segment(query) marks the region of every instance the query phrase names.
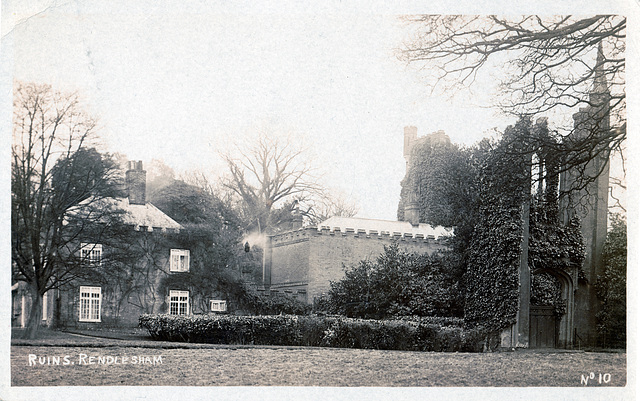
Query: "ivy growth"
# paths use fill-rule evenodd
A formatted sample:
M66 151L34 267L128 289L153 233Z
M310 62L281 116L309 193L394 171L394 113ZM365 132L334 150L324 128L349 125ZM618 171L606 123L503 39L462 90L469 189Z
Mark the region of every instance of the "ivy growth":
M476 220L466 274L466 282L465 323L470 326L481 325L491 332L497 332L515 322L518 306L519 283L518 272L523 239L523 204L527 197L527 191L529 184L529 173L526 158L527 152L523 144L515 139L525 131L531 129L531 121L522 118L515 126L507 128L502 139L494 148L482 155L478 162L477 180L479 191L480 204Z

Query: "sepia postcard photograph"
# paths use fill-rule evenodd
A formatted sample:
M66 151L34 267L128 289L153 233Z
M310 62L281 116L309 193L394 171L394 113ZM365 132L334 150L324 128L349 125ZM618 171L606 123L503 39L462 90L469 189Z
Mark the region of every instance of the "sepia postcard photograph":
M637 85L637 27L640 8L634 1L542 3L445 1L435 4L331 1L319 4L290 1L235 2L169 1L10 0L2 2L0 55L2 151L2 287L0 400L311 399L502 399L635 400L637 251L626 247L638 217L633 134L627 139L627 118L634 131L638 96L626 97Z

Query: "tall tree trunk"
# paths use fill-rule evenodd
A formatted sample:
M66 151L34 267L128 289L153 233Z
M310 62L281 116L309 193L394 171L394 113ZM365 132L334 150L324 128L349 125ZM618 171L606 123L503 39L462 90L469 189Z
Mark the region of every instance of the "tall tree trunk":
M22 338L29 339L34 339L36 336L41 323L42 317L42 312L43 294L41 294L35 289L31 288L31 297L32 301L31 308L25 331Z

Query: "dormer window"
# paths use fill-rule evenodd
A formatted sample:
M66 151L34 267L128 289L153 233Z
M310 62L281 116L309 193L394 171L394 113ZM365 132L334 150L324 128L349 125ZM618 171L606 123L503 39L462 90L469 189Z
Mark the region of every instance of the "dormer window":
M102 253L103 249L101 244L89 243L81 243L80 254L81 259L83 264L93 266L102 266Z
M189 250L175 249L171 249L170 260L170 272L189 272L189 266L190 252Z

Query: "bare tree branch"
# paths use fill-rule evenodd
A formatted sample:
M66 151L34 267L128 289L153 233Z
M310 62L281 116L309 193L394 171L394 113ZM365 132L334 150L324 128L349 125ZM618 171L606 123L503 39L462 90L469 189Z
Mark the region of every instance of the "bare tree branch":
M488 69L499 72L492 75L500 77L499 94L494 105L507 114L532 117L557 111L570 115L577 112L574 125L566 126L559 124L545 137L517 138L532 144L534 148L525 150L535 152L544 149L554 149L562 158L561 171L581 171L570 190L581 191L597 178L593 171L598 175L605 166L601 164L599 169L585 169L586 164L596 160L607 160L613 151L621 147L626 138L625 58L626 17L611 15L600 15L588 17L560 16L545 17L535 16L516 17L417 15L403 18L415 31L399 51L398 57L409 64L418 66L423 73L431 90L455 91L468 88L482 72Z
M305 157L304 149L294 147L283 139L261 135L255 144L245 147L236 146L236 152L240 157L234 157L228 153L222 155L229 169L230 175L223 185L241 198L246 213L261 232L273 227L272 212L277 205L295 196L300 196L306 193L320 193L322 190L313 174L314 170Z
M102 201L119 193L119 177L114 164L90 147L96 131L96 121L80 109L78 94L63 94L46 85L25 84L17 83L14 95L14 114L11 177L11 212L13 280L26 281L33 300L26 335L34 336L39 324L43 294L50 289L59 287L74 278L91 273L79 252L80 244L77 239L82 235L96 239L112 228L107 221L119 218L117 211L104 206ZM83 211L83 219L73 219L81 204Z

